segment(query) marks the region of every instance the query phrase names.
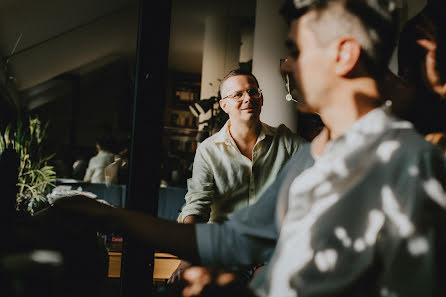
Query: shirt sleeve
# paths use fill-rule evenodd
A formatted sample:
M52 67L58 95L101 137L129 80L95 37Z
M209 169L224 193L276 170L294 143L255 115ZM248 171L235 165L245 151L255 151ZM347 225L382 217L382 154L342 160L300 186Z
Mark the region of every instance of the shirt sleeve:
M90 159L89 164L86 170L86 172L84 178L84 182L90 182L92 178L94 170L92 167L92 162Z
M281 132L285 140L285 144L288 152L290 156L291 156L301 148L307 141L302 137L296 134L289 129L289 128L282 124L280 128L281 128L280 134Z
M210 217L211 207L215 190L214 176L210 167L205 158L205 151L199 147L196 152L193 165L192 178L188 179L187 183L188 187L188 191L185 197L186 203L182 210L180 217L181 223L187 216L194 215L199 216L206 221L208 221Z
M196 224L196 231L198 250L202 264L209 265L242 265L259 264L267 262L272 254L278 235L274 220L276 199L280 181L276 180L263 194L256 203L250 206L236 212L229 217L229 220L222 224Z
M308 147L300 151L289 160L278 176L274 183L270 185L255 204L240 210L229 216L229 220L222 224L197 224L196 227L197 244L200 257L203 264L212 265L239 265L262 264L268 262L273 252L279 235L275 220L277 200L282 187L287 187L287 182L313 164Z

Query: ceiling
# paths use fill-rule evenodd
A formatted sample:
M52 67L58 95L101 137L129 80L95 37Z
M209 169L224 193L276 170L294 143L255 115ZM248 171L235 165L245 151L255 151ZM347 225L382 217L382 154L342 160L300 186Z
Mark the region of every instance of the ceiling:
M254 24L256 0L228 0L224 1L218 0L190 0L186 1L182 0L172 0L171 29L169 59L169 68L176 71L189 72L201 74L205 20L205 16L236 17L241 24Z
M109 62L113 58L134 56L136 45L137 15L137 0L78 0L74 1L62 0L21 0L17 1L7 0L0 0L0 52L6 65L5 70L14 81L17 89L21 91L46 81L60 74L75 71L87 71L90 65L98 65Z
M131 63L135 56L138 18L138 0L4 0L0 0L0 53L3 59L5 75L13 80L18 91L23 91L65 73L83 74L118 59L130 59ZM175 71L201 73L201 66L205 19L206 15L229 16L237 16L252 21L255 14L255 0L222 1L216 0L173 0L169 57L169 68Z

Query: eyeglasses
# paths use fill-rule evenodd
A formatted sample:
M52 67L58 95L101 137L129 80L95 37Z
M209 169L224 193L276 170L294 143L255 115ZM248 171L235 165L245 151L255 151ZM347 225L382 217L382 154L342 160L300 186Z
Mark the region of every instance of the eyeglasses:
M253 88L251 89L250 89L242 91L237 91L232 94L222 98L222 100L224 99L228 99L228 98L232 99L237 102L239 102L243 100L243 97L245 93L246 92L251 98L256 99L260 98L262 94L262 90L258 88Z

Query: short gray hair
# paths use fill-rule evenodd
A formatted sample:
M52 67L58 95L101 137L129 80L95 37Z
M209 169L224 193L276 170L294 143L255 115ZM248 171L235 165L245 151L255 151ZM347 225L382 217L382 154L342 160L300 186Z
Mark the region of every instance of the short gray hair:
M232 77L241 75L248 76L252 77L257 85L258 88L259 86L259 84L257 79L252 72L244 70L239 68L240 69L231 70L223 79L220 84L218 99L221 99L221 88L226 80L227 80Z
M386 9L379 10L376 6L380 6L377 1L367 0L323 0L316 1L307 1L310 3L297 8L294 3L287 1L282 10L282 14L290 21L299 17L309 11L315 11L315 18L309 22L309 26L315 34L317 40L323 45L327 44L339 36L346 34L350 35L361 45L361 55L360 59L369 74L377 80L382 80L386 71L396 43L398 18L395 10L382 11ZM389 0L380 2L386 2L390 5L394 1Z

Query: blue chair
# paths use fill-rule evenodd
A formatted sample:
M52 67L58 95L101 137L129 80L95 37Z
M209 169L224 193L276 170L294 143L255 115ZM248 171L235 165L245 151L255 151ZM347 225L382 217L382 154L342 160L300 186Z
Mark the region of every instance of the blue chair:
M158 214L157 212L158 217L163 218L169 220L176 221L180 212L182 208L185 203L184 197L187 192L187 189L178 187L168 187L170 186L164 188L160 188L159 192L158 207Z

